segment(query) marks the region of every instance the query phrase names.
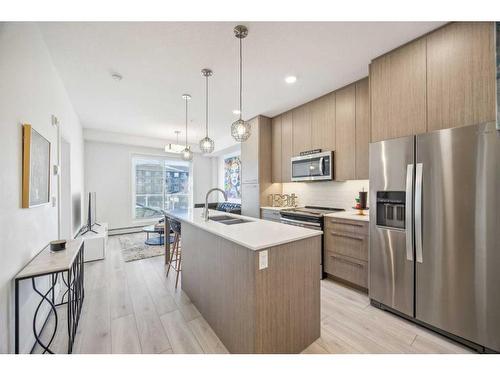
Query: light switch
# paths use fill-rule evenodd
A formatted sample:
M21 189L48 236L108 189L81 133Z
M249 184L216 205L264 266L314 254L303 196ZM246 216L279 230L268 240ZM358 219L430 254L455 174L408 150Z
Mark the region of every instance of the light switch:
M264 250L259 252L259 271L268 267L268 250Z

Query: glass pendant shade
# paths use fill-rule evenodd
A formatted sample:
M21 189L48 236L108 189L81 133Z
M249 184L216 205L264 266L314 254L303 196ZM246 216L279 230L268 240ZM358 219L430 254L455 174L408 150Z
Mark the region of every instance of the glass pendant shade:
M199 146L202 153L210 153L214 151L215 145L214 141L210 138L207 136L200 141Z
M185 161L191 161L193 158L193 152L191 151L189 146L187 146L181 153L181 159Z
M251 124L241 119L237 119L231 126L231 134L233 138L234 139L239 142L243 142L245 141L250 137L251 133Z
M202 153L207 154L213 152L215 147L215 143L209 136L209 125L208 127L209 121L209 86L208 82L209 78L213 75L213 71L207 68L201 70L202 75L205 79L205 90L206 88L205 97L205 119L206 137L199 141L199 146Z
M239 119L232 123L231 128L231 134L234 140L241 143L246 141L250 137L251 133L251 125L247 122L242 119L242 105L243 101L242 98L243 82L242 78L243 74L242 51L242 41L248 34L248 30L244 25L239 25L234 28L234 32L235 36L239 41L239 111Z

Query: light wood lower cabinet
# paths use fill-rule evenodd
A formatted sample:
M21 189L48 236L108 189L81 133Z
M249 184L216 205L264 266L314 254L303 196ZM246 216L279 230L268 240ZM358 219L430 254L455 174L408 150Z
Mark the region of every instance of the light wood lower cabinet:
M325 272L333 277L341 279L349 283L365 289L368 289L368 223L360 221L325 217L324 242L324 262Z
M361 261L354 258L345 257L333 252L327 252L325 255L325 272L362 288L367 289L368 287L368 265L366 261Z

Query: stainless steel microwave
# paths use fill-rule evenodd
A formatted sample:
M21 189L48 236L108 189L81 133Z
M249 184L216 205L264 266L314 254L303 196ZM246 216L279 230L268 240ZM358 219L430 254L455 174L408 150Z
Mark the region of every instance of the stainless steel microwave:
M293 157L291 159L291 181L308 181L333 180L333 164L334 160L333 157L334 153L331 151L324 152L301 156Z

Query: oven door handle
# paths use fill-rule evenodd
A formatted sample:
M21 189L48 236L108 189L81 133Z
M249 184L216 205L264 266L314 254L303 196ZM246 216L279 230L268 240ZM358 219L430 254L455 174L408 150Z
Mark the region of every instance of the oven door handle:
M323 176L324 174L324 157L321 157L319 160L319 167L320 175Z
M320 223L316 223L303 221L290 219L283 217L281 217L281 221L285 222L286 223L292 223L307 226L314 226L320 228L321 228L321 224Z

